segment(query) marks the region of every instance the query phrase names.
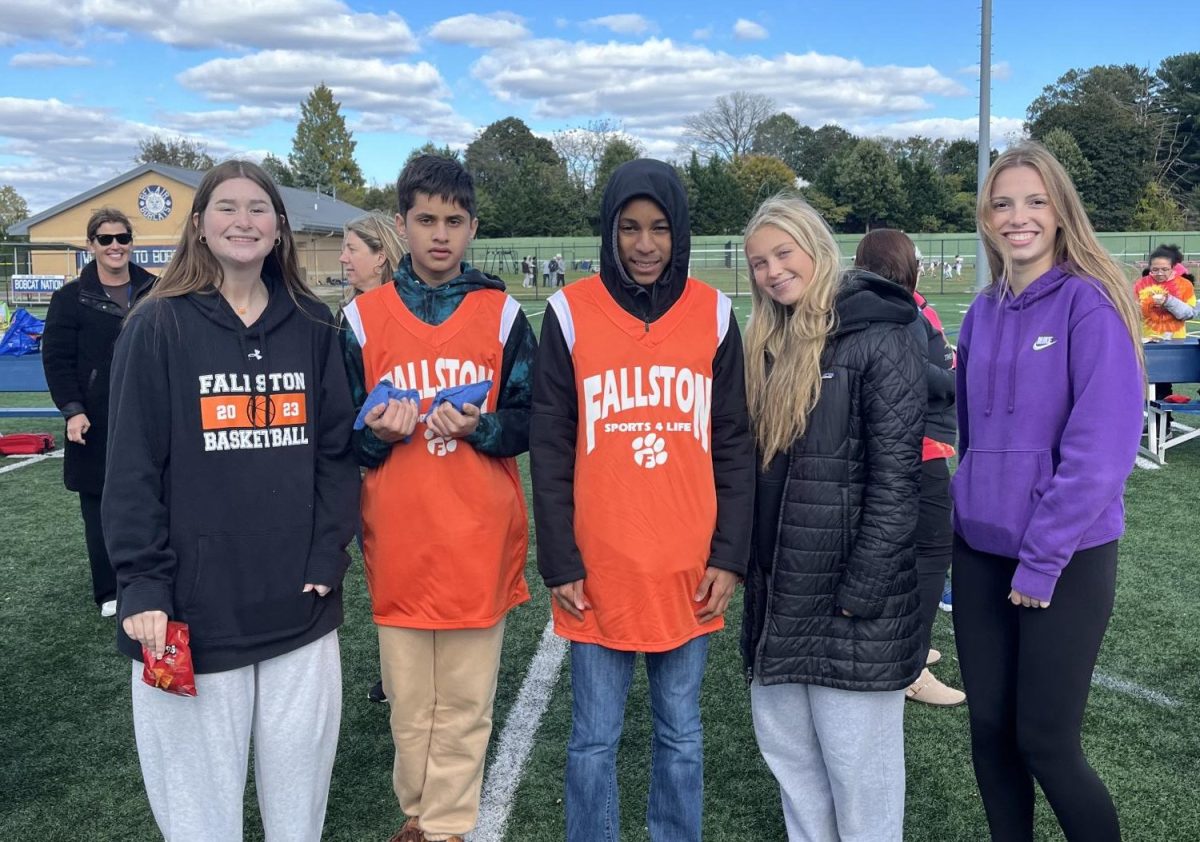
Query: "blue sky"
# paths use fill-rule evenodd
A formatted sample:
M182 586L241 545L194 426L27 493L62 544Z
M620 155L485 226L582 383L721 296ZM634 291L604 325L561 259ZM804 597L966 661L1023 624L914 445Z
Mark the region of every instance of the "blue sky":
M661 0L654 4L513 2L401 3L360 0L263 0L242 4L207 0L7 0L0 21L0 182L14 185L35 213L131 168L139 139L153 132L203 141L216 157L275 155L287 159L300 102L320 81L332 87L358 143L357 157L369 181L390 182L410 149L428 140L461 147L491 121L516 115L545 137L603 118L617 121L652 156L671 160L683 155L682 121L735 89L765 94L801 122L815 127L831 121L867 136L975 137L978 96L979 10L975 0L897 0L755 4L690 0ZM1146 9L1125 0L995 0L993 22L993 144L1018 133L1028 102L1069 68L1130 62L1154 70L1163 57L1189 49L1187 34L1200 31L1200 2L1163 0Z

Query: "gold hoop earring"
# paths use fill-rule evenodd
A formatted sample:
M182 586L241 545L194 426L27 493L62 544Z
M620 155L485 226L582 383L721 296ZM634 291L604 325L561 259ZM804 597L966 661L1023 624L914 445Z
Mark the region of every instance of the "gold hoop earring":
M206 235L201 234L198 239L199 244L207 244L207 240Z
M277 236L275 239L274 244L277 247L281 245L281 237Z

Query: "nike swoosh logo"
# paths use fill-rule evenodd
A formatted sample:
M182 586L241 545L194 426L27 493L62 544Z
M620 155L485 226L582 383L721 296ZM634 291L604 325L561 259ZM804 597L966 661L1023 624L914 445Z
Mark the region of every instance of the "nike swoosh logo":
M1045 340L1039 338L1032 346L1033 350L1038 351L1048 348L1056 344L1056 340L1052 338Z

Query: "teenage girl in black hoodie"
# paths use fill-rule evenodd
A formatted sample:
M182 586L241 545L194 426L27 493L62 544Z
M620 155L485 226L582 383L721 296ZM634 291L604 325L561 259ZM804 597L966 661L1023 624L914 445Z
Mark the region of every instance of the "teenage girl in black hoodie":
M156 288L131 314L117 345L113 368L104 529L118 584L119 648L133 660L133 715L139 755L150 806L167 839L237 839L242 837L242 807L250 738L254 740L257 791L267 838L319 841L340 721L341 687L337 629L342 619L341 584L358 507L358 473L348 449L353 412L329 310L303 285L281 197L268 176L254 164L232 160L210 170L200 184L176 254ZM142 646L161 656L168 619L188 623L197 678L195 699L170 695L141 683Z

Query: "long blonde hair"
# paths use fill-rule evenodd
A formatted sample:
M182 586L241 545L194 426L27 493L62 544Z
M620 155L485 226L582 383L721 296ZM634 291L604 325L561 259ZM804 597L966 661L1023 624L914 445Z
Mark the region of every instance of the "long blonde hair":
M390 281L407 251L404 241L400 237L395 226L395 221L379 211L371 211L346 223L343 231L357 235L374 255L382 253L384 257L384 262L381 268L381 282L386 283Z
M1007 294L1013 267L1011 250L992 224L991 197L996 179L1004 170L1025 165L1035 170L1043 182L1058 224L1054 245L1054 265L1066 263L1072 273L1093 278L1100 282L1102 290L1112 303L1129 332L1140 363L1144 366L1144 356L1141 341L1141 316L1129 281L1120 267L1099 242L1074 185L1063 167L1045 147L1033 141L1024 141L1006 149L992 165L977 199L977 222L993 279L987 291L1002 297Z
M773 226L789 236L813 260L813 275L799 301L789 307L775 302L752 281L752 309L745 337L746 384L751 423L764 465L805 433L809 415L820 397L821 379L820 361L828 338L836 324L834 304L840 281L840 252L829 226L811 206L796 195L780 194L763 202L748 223L744 235L747 240L765 226Z

